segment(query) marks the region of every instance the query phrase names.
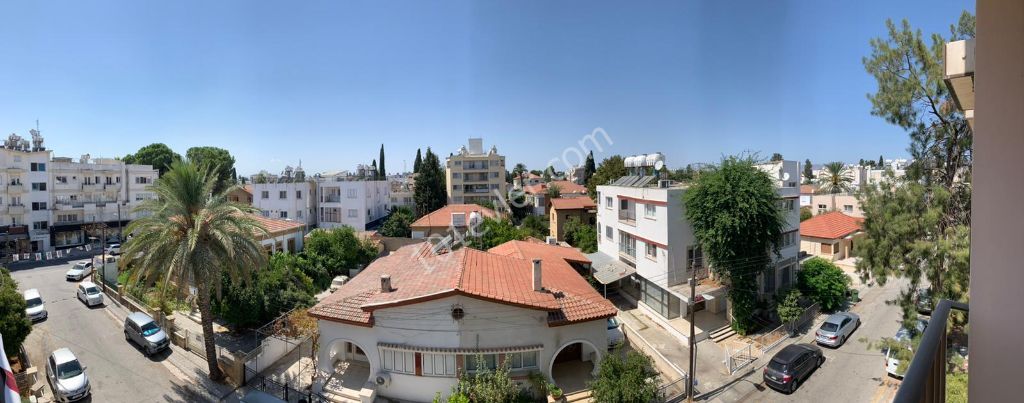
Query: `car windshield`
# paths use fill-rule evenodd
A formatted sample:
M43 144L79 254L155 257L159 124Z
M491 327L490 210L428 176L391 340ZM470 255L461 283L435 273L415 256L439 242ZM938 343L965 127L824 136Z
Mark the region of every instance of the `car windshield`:
M43 303L39 297L37 297L26 300L27 306L29 308L33 308L42 305Z
M66 379L74 377L80 375L83 371L77 359L57 365L57 377L61 379Z
M153 322L149 322L141 326L142 336L149 336L158 333L161 329Z
M771 360L768 365L768 368L779 372L785 372L787 369L787 365L775 360Z
M86 268L86 264L84 263L79 263L74 266L74 269L80 270L84 270Z
M619 323L617 319L613 318L609 318L607 322L607 327L610 331L610 329L614 329L619 327Z
M822 324L821 329L825 331L832 332L836 331L839 327L839 325L835 323L826 322Z
M87 287L85 290L86 294L92 295L94 294L98 294L99 292L99 290L95 287Z

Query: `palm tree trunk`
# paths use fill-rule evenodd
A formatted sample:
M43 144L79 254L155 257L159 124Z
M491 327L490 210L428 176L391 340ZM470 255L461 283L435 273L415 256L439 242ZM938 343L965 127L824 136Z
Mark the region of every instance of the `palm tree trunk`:
M833 191L831 196L832 202L832 211L837 211L836 204L836 192Z
M223 375L218 366L215 339L215 335L213 329L213 318L211 306L211 297L209 287L203 281L197 282L198 302L198 306L201 316L201 322L206 353L206 358L209 371L209 378L214 381L219 382L223 379Z

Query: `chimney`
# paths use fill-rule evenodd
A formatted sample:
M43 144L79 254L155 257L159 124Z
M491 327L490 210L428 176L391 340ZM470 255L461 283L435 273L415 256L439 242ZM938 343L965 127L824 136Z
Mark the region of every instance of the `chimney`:
M532 263L533 263L532 279L533 281L533 291L543 291L542 280L542 272L541 259L533 259Z
M384 293L388 293L392 291L391 284L391 279L390 275L386 274L382 274L380 278L381 288L381 292Z

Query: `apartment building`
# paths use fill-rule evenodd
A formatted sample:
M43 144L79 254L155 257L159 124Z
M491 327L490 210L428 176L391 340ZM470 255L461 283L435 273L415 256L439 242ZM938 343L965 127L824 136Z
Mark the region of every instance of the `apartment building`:
M490 202L497 206L501 205L500 199L507 196L505 157L499 154L493 144L489 151L485 153L483 149L483 140L479 138L470 138L467 146L461 147L458 153L448 157L446 163L446 183L448 198L448 203L465 204L480 202Z
M695 310L696 340L702 340L711 331L728 324L725 288L710 275L700 247L689 224L685 220L685 210L682 200L687 186L653 176L657 166L664 163L660 153L625 158L629 175L597 188L597 209L598 252L589 256L594 261L595 277L609 289L637 302L639 309L661 325L683 342L688 342L689 323L685 320L689 305ZM766 299L778 290L794 283L799 250L798 165L795 161L780 161L759 166L775 179L786 221L786 229L782 235L781 257L774 257L774 269L766 271L759 280L759 294ZM697 279L696 297L690 302L690 278Z
M315 176L318 215L317 220L318 227L328 229L343 226L349 226L357 230L364 230L371 229L380 224L387 215L391 205L391 186L388 180L370 180L374 175L353 175L346 172L319 174ZM254 195L254 200L258 198L262 195Z
M0 163L3 169L1 175L4 185L0 194L0 227L4 255L14 252L23 252L46 251L50 248L49 229L49 192L47 184L49 181L47 169L51 152L43 146L43 140L38 131L31 130L31 142L13 133L4 142L0 154Z
M546 183L542 182L538 184L526 186L523 190L526 196L527 201L533 208L533 215L546 215L550 206L550 199L547 192L557 189L561 198L587 197L587 188L583 186L570 181L552 181Z
M392 207L404 207L415 210L415 174L410 174L390 178L391 194L391 199L390 203Z
M252 196L252 205L260 210L263 217L277 219L292 220L306 225L307 229L315 226L317 221L317 199L316 194L317 186L314 180L306 178L305 173L300 164L297 168L286 167L281 175L272 175L273 181L269 180L265 171L252 176L252 184L247 187Z

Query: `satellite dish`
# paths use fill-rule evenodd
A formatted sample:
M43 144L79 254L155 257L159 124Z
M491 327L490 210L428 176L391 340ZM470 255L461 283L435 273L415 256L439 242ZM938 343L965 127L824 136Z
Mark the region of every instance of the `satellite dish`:
M784 181L788 181L790 177L789 173L784 171L781 174L781 179Z
M656 161L654 165L655 170L656 170L660 171L664 166L664 162L659 160L660 161Z

